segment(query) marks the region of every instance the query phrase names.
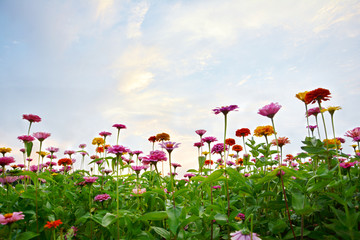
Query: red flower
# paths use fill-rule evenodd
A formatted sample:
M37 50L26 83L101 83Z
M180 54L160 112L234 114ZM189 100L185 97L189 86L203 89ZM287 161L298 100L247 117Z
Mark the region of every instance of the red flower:
M56 228L61 224L63 224L61 220L59 219L60 220L51 221L47 221L47 224L43 227L46 228L50 229L52 228Z
M156 136L151 136L151 138L150 136L148 140L151 142L155 142L156 140Z
M240 128L242 129L238 129L236 132L236 136L239 137L245 137L251 134L250 130L247 128Z
M70 165L72 164L72 160L69 158L61 158L63 159L59 159L58 162L59 167L61 165L65 166Z
M225 144L231 146L235 145L235 143L236 143L234 139L230 138L229 138L225 140Z
M307 104L314 103L317 101L321 102L322 101L326 101L330 100L331 96L329 95L331 94L329 90L328 89L318 88L316 89L311 91L306 94L305 99L305 103Z
M242 151L243 149L244 148L240 145L234 145L232 148L233 151L238 152Z
M205 160L204 164L207 165L213 165L213 160Z

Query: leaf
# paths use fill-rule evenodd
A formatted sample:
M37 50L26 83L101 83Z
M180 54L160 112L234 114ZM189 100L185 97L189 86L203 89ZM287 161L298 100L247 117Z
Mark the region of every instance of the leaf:
M181 195L190 190L185 188L184 188L182 189L181 189L175 192L174 194L174 198L175 198L179 195Z
M40 235L37 233L32 232L28 231L26 232L20 233L16 238L16 240L28 240L38 236Z
M171 208L167 210L168 219L168 223L170 231L174 234L175 234L176 236L178 227L180 224L180 217L182 209L178 207L174 207L176 208Z
M25 143L25 146L27 157L30 157L31 155L33 144L32 142L29 142Z
M211 182L215 181L216 180L222 176L224 172L224 170L222 169L220 169L213 172L213 173L203 180L203 182L198 186L200 187L205 184Z
M114 223L117 219L117 216L113 214L109 213L105 213L107 214L103 217L102 222L102 224L101 225L105 227L107 227Z
M204 156L199 156L198 158L199 168L202 169L204 165L205 161L206 160Z
M241 183L241 185L244 185L245 183L245 179L239 172L232 168L228 168L227 167L226 172L229 174L230 178L231 179Z
M325 192L325 194L332 198L341 204L345 206L346 204L346 202L341 198L337 194L329 192Z
M326 153L326 149L317 147L312 147L304 146L300 148L310 154L319 154Z
M320 189L322 189L329 184L330 181L324 180L319 182L317 182L316 184L310 185L310 188L309 186L307 190L310 194L311 193Z
M225 223L229 220L228 219L227 215L219 213L215 215L214 218L218 224L219 223L221 225L227 224Z
M150 212L143 215L140 219L143 220L150 220L155 221L162 220L168 218L168 215L166 211L156 211L154 212Z
M268 227L269 225L269 230L274 234L278 234L283 232L287 227L287 225L283 220L279 219L278 220L269 222Z
M152 226L151 228L158 234L162 237L166 239L166 240L170 239L170 232L166 230L165 229L160 227L156 227Z

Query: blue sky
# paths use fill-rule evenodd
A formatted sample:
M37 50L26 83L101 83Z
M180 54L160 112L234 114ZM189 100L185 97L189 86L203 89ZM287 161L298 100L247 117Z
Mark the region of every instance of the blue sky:
M95 153L91 141L101 131L116 131L111 126L115 123L123 123L129 128L121 132L121 144L148 153L152 145L147 140L149 136L162 132L170 133L172 141L181 142L181 147L174 152L174 161L183 165L182 172L197 167L197 150L191 145L199 140L194 131L198 129L207 129L207 136L215 136L220 140L223 135L223 117L212 113L211 109L225 105L237 104L240 110L229 114L228 136L235 138L235 130L244 127L254 130L257 126L270 124L270 120L257 114L259 108L271 102L278 102L283 106L275 118L278 135L289 137L292 143L284 148L284 152L295 154L300 151L301 142L306 134L303 103L294 97L296 93L321 87L331 90L332 99L323 106L340 106L344 108L335 114L336 136L343 136L346 131L359 126L360 113L355 109L360 97L360 1L354 1L204 1L11 1L2 0L0 4L0 71L2 112L0 120L0 145L13 148L13 154L20 163L22 159L17 150L23 146L16 137L26 133L27 123L20 117L25 113L38 114L44 121L34 125L32 130L49 132L53 135L43 143L47 146L58 146L62 151L72 149L77 151L79 143L87 143L90 154ZM351 142L348 138L343 149L351 154ZM117 137L111 136L109 140L113 145Z

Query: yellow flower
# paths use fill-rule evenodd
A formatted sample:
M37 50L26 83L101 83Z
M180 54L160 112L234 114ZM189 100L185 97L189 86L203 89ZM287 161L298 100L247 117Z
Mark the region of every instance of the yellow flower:
M210 153L206 151L203 151L202 154L206 156L207 155Z
M329 115L333 115L335 111L342 109L340 106L331 106L325 109L322 109L321 112L323 112L327 111L331 114Z
M298 99L304 102L305 102L305 97L308 92L309 91L304 91L306 92L299 92L299 93L295 95Z
M1 147L0 149L0 153L5 154L5 153L9 153L13 150L11 148Z
M38 152L40 151L35 152L41 156L41 157L45 157L45 156L49 155L49 153L44 151Z
M273 134L274 132L273 127L269 125L265 126L258 126L254 131L254 135L258 137L267 136L269 136Z
M327 147L332 149L336 149L336 146L339 150L341 148L341 144L340 140L336 139L324 139L323 142L326 148Z
M230 154L227 156L232 157L236 154Z
M50 175L55 176L59 175L57 174L59 173L53 173Z
M97 146L104 144L105 142L103 138L99 137L95 137L92 142L92 145L99 145Z

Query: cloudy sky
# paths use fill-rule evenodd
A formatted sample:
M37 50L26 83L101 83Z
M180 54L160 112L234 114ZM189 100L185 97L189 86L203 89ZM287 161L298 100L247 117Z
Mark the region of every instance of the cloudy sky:
M306 136L306 121L304 117L304 104L294 97L296 93L321 87L331 90L332 99L323 106L340 106L344 108L335 114L336 136L343 136L345 131L359 126L360 112L355 109L360 99L360 2L356 0L313 0L295 1L290 0L220 1L205 0L185 1L118 1L112 0L54 1L23 1L1 0L0 5L0 71L1 91L0 146L11 147L18 162L23 162L19 150L22 146L16 136L26 134L28 123L22 119L22 114L36 114L43 118L42 122L33 125L32 132L43 131L53 134L44 143L45 147L52 146L60 147L62 154L64 150L78 150L79 143L86 143L90 154L95 153L91 141L101 131L111 131L114 135L108 138L111 145L116 142L114 123L124 123L128 128L121 132L120 143L134 150L141 150L148 153L152 146L147 139L152 135L163 132L169 133L172 141L181 142L180 148L174 151L173 161L183 165L182 172L197 167L197 150L192 144L200 139L193 131L206 128L207 136L214 136L221 140L223 135L223 116L213 114L211 110L216 107L234 104L239 105L239 111L229 113L228 137L235 138L235 129L246 127L253 131L257 126L270 124L270 119L256 114L259 108L271 102L277 102L283 106L275 118L278 135L290 137L291 144L283 148L285 152L295 154L301 151L301 142ZM343 150L351 153L350 142L348 138Z

